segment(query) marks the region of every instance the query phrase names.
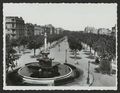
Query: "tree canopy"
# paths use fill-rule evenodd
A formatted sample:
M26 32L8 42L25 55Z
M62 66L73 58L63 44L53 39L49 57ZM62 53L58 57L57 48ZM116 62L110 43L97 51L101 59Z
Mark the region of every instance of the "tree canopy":
M68 35L68 40L69 46L71 50L79 50L79 52L82 48L82 46L81 42L78 37L75 37L71 35L69 37Z
M114 36L104 35L97 34L91 33L76 32L70 32L68 35L69 38L68 41L70 45L71 50L72 49L75 48L73 49L77 48L75 46L77 45L76 42L77 41L78 44L78 41L80 41L88 45L96 51L100 53L101 57L102 56L105 54L108 54L106 55L110 57L110 59L111 59L116 56L116 38ZM72 44L73 42L74 44L75 45ZM78 39L76 40L74 39Z

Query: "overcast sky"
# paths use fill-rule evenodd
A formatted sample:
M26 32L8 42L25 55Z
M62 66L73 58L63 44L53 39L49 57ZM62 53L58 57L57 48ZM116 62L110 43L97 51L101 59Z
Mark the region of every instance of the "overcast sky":
M65 29L72 30L85 30L83 29L87 26L92 26L96 28L107 28L111 29L111 27L115 25L117 22L117 4L114 3L110 4L86 4L78 3L80 4L75 3L69 4L62 4L64 3L58 4L42 4L34 3L30 4L26 3L27 4L23 3L19 4L15 3L4 3L3 7L3 11L4 17L7 16L16 16L23 17L23 18L25 21L25 23L29 22L31 23L40 25L51 24L56 27L61 27Z

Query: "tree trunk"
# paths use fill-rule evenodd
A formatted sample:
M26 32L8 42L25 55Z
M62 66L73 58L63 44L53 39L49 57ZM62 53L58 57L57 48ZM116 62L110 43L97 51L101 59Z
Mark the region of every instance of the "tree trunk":
M23 45L23 54L25 50L25 45Z
M94 56L95 58L96 51L94 49Z
M87 46L84 42L85 46L84 44L85 47L85 50L87 50Z
M60 52L60 45L58 45L59 49Z
M51 46L51 41L50 43L50 48Z
M41 47L39 49L41 52Z
M18 49L19 53L21 53L20 49L20 45L19 44Z
M90 48L90 55L91 53L91 46L89 46Z
M36 49L34 47L34 57L35 55Z
M87 51L88 49L88 43L87 45Z
M75 51L75 63L76 61L76 49Z

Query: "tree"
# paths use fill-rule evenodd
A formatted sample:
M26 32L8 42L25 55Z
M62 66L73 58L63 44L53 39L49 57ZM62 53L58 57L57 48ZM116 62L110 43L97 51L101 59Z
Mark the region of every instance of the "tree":
M48 35L47 39L50 44L53 42L58 40L64 37L66 35L62 34L51 34L53 35Z
M98 42L94 42L92 45L92 47L94 51L94 58L95 56L95 52L96 54L97 50L99 50Z
M23 51L24 53L25 46L28 42L28 41L27 37L24 37L20 39L20 45L23 45Z
M8 72L9 67L11 67L12 71L15 66L14 61L16 60L15 55L16 51L11 47L7 47L6 52L6 72Z
M77 51L80 51L82 49L82 45L80 39L79 41L78 37L72 36L73 35L69 36L68 37L68 41L70 49L74 51L75 58L75 62L76 60Z
M100 58L100 68L104 71L110 72L111 70L111 60L115 58L116 54L116 38L112 36L97 34L90 33L74 32L70 32L68 35L67 33L68 37L68 42L71 49L74 49L75 45L71 44L70 44L73 39L73 42L71 43L75 43L74 40L74 38L77 38L82 42L90 46L90 52L92 47L94 50L94 55L96 51L97 53Z
M51 43L53 42L53 35L49 35L47 38L47 39L50 44L51 47Z
M107 45L108 42L106 38L101 38L96 42L96 46L94 46L94 49L96 49L98 53L98 55L99 55L101 60L100 61L100 65L99 65L102 72L109 73L110 73L112 68L111 67L111 55L108 53L107 48L108 48Z
M36 49L42 46L42 44L37 42L38 41L33 40L29 42L28 45L29 50L30 49L34 49L34 55L35 57Z
M11 46L14 47L18 46L18 43L16 39L12 39L11 42Z

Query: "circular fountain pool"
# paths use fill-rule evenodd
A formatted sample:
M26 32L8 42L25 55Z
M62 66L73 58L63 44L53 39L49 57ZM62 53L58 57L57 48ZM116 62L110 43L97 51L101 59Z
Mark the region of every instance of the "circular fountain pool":
M61 80L71 77L72 77L73 73L72 69L68 65L62 64L57 63L59 62L52 62L53 67L54 66L57 66L57 71L55 72L53 72L53 74L49 76L45 77L46 76L45 72L44 74L39 73L41 72L41 69L39 67L39 62L34 62L27 64L23 67L21 67L18 71L19 76L21 76L23 80L24 83L33 84L48 85L54 85L54 81ZM31 67L32 65L32 69Z
M75 73L75 67L65 64L60 64L59 62L55 62L51 61L55 59L53 59L48 57L49 53L50 54L48 50L47 49L47 35L45 32L44 47L44 51L41 51L40 53L40 57L38 58L37 59L38 62L31 62L22 67L18 70L18 74L22 79L23 83L22 81L23 84L26 83L29 85L32 84L33 86L33 84L37 85L35 84L42 85L54 85L56 83L57 86L58 82L64 82L68 80L72 79L76 76Z

